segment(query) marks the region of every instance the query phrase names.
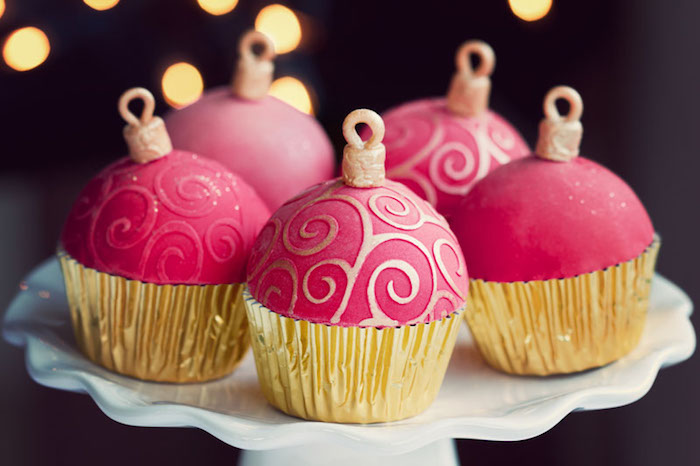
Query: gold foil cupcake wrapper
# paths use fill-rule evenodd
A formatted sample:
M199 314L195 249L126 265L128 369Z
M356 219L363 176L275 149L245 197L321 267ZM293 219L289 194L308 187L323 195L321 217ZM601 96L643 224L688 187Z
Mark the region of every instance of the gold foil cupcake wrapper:
M80 350L92 361L110 370L139 379L166 382L196 382L219 378L231 372L242 359L249 346L248 327L242 295L245 284L205 285L160 285L131 280L85 267L63 252L59 251L74 332Z
M471 279L467 310L465 317L481 354L492 367L514 374L541 375L576 372L605 365L629 353L639 342L645 323L652 277L660 243L657 236L647 250L635 259L606 269L569 278L538 281L503 283Z
M271 404L287 414L306 419L328 422L355 423L372 423L393 421L417 415L430 405L439 391L453 350L461 321L461 314L456 312L440 320L425 324L385 328L332 326L284 317L263 306L245 290L244 296L250 327L251 339L259 381L264 395Z

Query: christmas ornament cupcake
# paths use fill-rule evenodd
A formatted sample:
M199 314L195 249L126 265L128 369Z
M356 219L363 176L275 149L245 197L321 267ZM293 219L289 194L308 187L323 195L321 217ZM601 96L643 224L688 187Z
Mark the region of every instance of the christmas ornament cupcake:
M201 381L223 376L232 371L249 346L242 293L247 259L255 237L269 216L265 205L249 185L221 165L190 152L173 149L163 121L153 115L155 103L151 93L140 87L123 93L119 103L119 111L128 124L123 131L130 155L106 167L83 189L69 214L62 232L58 253L63 272L76 340L82 352L91 360L113 371L146 380L177 382ZM130 112L127 105L134 99L143 99L144 109L140 119Z
M350 113L342 126L347 143L344 151L343 177L316 185L290 200L274 213L257 238L248 265L248 289L245 294L252 343L261 389L270 403L286 413L307 419L333 422L366 423L390 421L413 416L427 408L439 391L455 341L468 287L467 269L457 241L444 218L403 184L384 179L383 121L376 113L362 109ZM354 128L361 122L368 124L374 134L364 143Z
M544 114L535 154L499 168L477 184L466 197L452 224L461 243L471 276L470 298L466 319L482 354L491 366L510 373L543 375L574 372L605 365L628 353L637 345L644 326L650 288L659 242L645 208L630 187L620 178L602 166L578 155L582 131L581 123L582 101L576 90L564 86L553 88L544 99ZM566 116L560 115L555 105L557 99L565 99L571 108Z
M457 70L452 80L447 97L423 99L407 103L386 112L383 116L386 127L385 143L387 152L386 168L388 177L405 184L431 203L441 213L450 219L456 207L475 182L482 178L493 169L528 154L530 150L518 132L502 117L488 108L488 104L491 85L490 76L495 66L495 55L490 46L481 41L468 41L461 46L456 55ZM480 62L476 69L471 66L470 55L478 55Z
M333 177L335 169L333 148L326 134L314 118L267 94L272 80L275 54L273 44L263 33L249 30L239 42L240 56L231 86L212 89L191 105L166 115L166 123L176 146L204 155L225 165L251 184L272 211L285 201L305 188ZM261 47L260 53L255 54L254 47Z

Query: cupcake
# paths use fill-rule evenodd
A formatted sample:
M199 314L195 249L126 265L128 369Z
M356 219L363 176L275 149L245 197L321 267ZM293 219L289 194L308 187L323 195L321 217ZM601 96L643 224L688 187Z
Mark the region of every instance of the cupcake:
M543 375L574 372L605 365L629 353L638 343L644 326L652 277L659 243L646 210L631 188L620 178L599 164L578 155L582 131L581 123L582 101L576 90L564 86L551 89L544 101L545 118L540 125L540 132L535 154L499 168L478 183L465 198L453 222L453 228L462 246L470 270L471 290L466 319L481 353L491 366L510 373ZM571 108L566 116L560 115L555 105L556 99L565 99Z
M87 184L70 211L61 235L58 254L63 272L75 336L80 349L91 361L116 372L146 380L174 382L202 381L224 376L233 370L249 346L244 305L242 299L247 259L255 237L269 216L268 209L249 185L218 163L186 151L174 150L162 119L153 116L155 100L149 91L135 87L120 98L119 111L128 124L123 131L130 154L108 166ZM127 107L134 98L144 100L143 114L138 119Z
M344 150L343 177L313 186L292 199L275 212L260 233L251 252L245 298L258 377L264 394L272 405L293 416L326 422L369 423L397 420L416 415L428 407L437 394L453 349L468 288L467 269L458 243L445 220L433 208L402 184L385 179L382 119L375 113L364 109L349 113L342 130L348 143ZM358 123L367 123L374 134L365 143L354 130Z
M436 207L438 211L450 220L456 207L475 182L497 167L529 154L530 150L518 132L503 118L489 109L490 77L495 65L495 56L490 46L481 41L468 41L461 46L456 55L457 70L452 80L447 97L424 99L407 103L386 112L383 116L386 127L385 143L387 152L386 167L388 178L405 184ZM471 66L470 55L478 55L480 63L475 69Z
M272 212L285 201L305 188L335 176L335 161L333 148L326 134L316 119L267 94L272 80L275 54L273 44L263 33L249 30L239 42L240 56L231 86L208 90L196 103L168 114L165 120L176 147L193 151L219 162L248 181L255 188ZM253 47L260 47L260 53L256 54Z

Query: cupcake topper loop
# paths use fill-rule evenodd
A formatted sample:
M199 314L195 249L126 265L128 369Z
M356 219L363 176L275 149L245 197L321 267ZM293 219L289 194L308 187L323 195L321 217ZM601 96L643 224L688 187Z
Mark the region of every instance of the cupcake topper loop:
M259 100L266 96L272 81L274 66L273 60L276 56L273 43L266 35L258 31L252 30L243 35L239 43L239 58L231 87L233 94L238 97L251 100ZM256 44L263 47L260 53L256 54L253 48Z
M488 104L491 86L490 76L495 66L495 55L492 48L487 44L481 41L467 41L459 48L455 57L457 70L452 79L447 97L447 107L453 113L463 117L476 116L482 113L488 108ZM481 60L476 70L472 67L470 58L473 53Z
M343 152L342 172L345 185L361 188L378 187L384 185L385 175L385 162L386 154L385 147L382 143L385 132L385 127L382 119L376 112L366 109L357 109L348 114L343 123L343 134L347 142ZM367 141L363 141L356 131L356 126L360 123L366 123L373 133Z
M568 161L579 155L579 148L582 137L583 129L580 120L583 109L582 99L578 92L569 86L558 86L551 89L545 97L543 106L545 117L540 123L539 134L535 154L541 158L553 161L564 162ZM567 115L562 116L557 109L556 104L557 99L564 99L568 101L570 109Z
M146 163L166 155L172 151L172 144L164 123L160 117L153 115L155 107L155 100L151 92L144 88L133 88L122 94L118 105L119 113L127 123L123 133L129 149L129 154L132 160L137 163ZM136 117L129 109L129 103L135 99L141 99L145 104L140 118Z

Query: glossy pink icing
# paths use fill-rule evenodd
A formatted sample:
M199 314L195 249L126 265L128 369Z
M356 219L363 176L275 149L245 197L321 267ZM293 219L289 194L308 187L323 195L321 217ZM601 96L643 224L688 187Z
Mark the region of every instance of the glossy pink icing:
M475 183L490 171L514 159L520 158L530 153L530 149L516 130L495 112L487 111L478 117L460 117L447 110L445 98L431 98L406 103L383 114L386 131L384 142L387 152L386 163L387 177L405 184L433 205L441 213L449 218L463 197ZM364 127L361 135L365 140L369 135L369 129Z
M218 88L205 93L202 98L190 106L170 113L164 118L174 146L201 154L218 161L243 178L254 188L272 211L278 208L282 203L302 190L333 177L335 161L333 148L325 132L314 118L271 96L256 101L241 99L233 96L228 88Z
M452 223L455 233L460 240L472 279L504 282L542 280L571 277L603 269L637 257L652 243L654 230L645 208L630 187L611 171L588 159L577 157L568 162L554 162L532 156L512 163L500 168L475 185L465 199Z
M345 326L371 326L382 327L427 322L438 319L462 307L468 290L468 277L463 255L445 219L407 187L387 179L384 186L375 188L356 188L347 186L340 180L332 180L311 188L285 204L272 216L259 235L252 250L248 266L248 284L253 297L278 314L318 323Z
M216 284L239 283L244 282L246 262L255 237L269 216L267 208L250 186L219 164L188 152L176 150L167 155L148 163L138 165L126 156L105 168L82 190L67 219L61 237L61 243L66 252L86 267L140 281L159 284Z

